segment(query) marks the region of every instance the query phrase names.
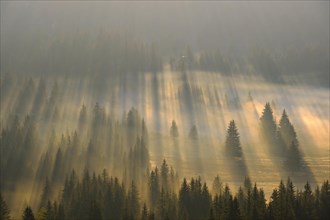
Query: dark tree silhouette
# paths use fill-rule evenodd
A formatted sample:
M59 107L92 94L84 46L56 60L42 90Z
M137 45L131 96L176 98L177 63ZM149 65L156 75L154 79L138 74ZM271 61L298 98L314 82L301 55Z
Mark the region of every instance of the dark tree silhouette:
M273 116L273 112L269 103L266 103L266 104L262 113L262 115L260 118L260 134L262 139L265 143L269 150L273 155L279 156L283 156L285 153L285 148L284 148L278 144L277 127L276 123Z
M54 166L54 168L52 174L52 181L53 183L57 183L61 181L61 175L62 177L63 173L61 173L63 165L63 154L61 148L58 148L56 155ZM62 144L64 139L62 135Z
M79 117L79 127L80 127L86 123L87 117L87 113L86 106L83 104L80 110Z
M165 159L164 158L161 168L161 187L166 191L168 190L169 180L169 168L167 164Z
M229 126L227 130L227 133L225 145L227 153L232 156L237 157L242 157L242 152L240 143L240 139L238 131L234 120L231 120Z
M12 219L10 217L10 211L7 205L7 204L3 198L1 192L0 195L0 219L3 220L8 220Z
M70 180L66 180L63 193L59 204L48 201L46 206L39 210L38 218L55 220L70 219L164 219L247 219L329 219L330 188L329 182L325 181L320 189L318 188L313 192L310 184L307 182L303 190L296 190L290 178L285 185L282 180L276 189L273 190L269 203L266 203L264 192L262 188L258 188L256 183L252 186L250 179L246 178L236 194L233 194L227 184L220 193L216 193L212 199L206 183L202 183L200 178L192 178L189 184L184 177L177 199L175 190L167 192L162 188L155 202L155 207L149 209L145 202L141 203L136 186L132 183L128 191L123 184L119 184L118 179L104 175L98 175L94 174L91 178L87 170L83 174L82 180L76 179L74 172L71 173ZM24 213L25 219L34 219L31 208L28 206ZM70 182L74 180L75 184L71 186ZM72 192L68 193L70 187L72 187Z
M155 205L158 200L160 193L160 186L157 167L156 166L155 171L151 171L149 178L149 194L151 207L154 208Z
M301 167L302 160L301 155L299 149L299 144L296 133L294 127L291 123L287 114L285 110L284 109L279 123L278 136L279 140L278 141L278 143L283 146L281 147L286 150L286 162L285 164L288 169L289 170L293 172L299 170Z
M148 220L148 212L147 208L146 203L144 203L141 213L141 220Z
M44 207L48 206L47 205L47 203L50 198L50 188L48 178L47 176L46 178L43 190L41 197L41 199L40 203L39 208Z
M189 138L194 139L198 139L198 135L197 128L195 125L193 125L190 130L189 133Z
M214 179L213 182L212 190L213 194L220 194L218 195L222 194L223 190L222 181L221 183L220 178L218 174Z
M280 121L279 122L279 134L283 142L284 142L285 148L289 148L289 147L293 141L297 143L298 143L297 136L294 128L290 121L286 112L284 108Z
M170 129L170 133L172 137L178 137L179 135L178 128L176 123L173 119L172 124Z
M22 220L35 220L35 218L32 210L30 206L27 206L24 211L23 214L22 218L24 219Z

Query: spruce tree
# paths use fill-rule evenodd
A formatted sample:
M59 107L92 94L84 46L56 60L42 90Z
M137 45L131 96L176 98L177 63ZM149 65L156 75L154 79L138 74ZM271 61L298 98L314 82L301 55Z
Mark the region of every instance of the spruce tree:
M4 199L3 198L1 192L0 195L0 219L3 220L9 220L10 218L10 211Z
M169 168L167 164L165 159L164 158L161 168L161 179L162 187L165 191L165 193L168 189L168 187L169 181L168 183Z
M148 212L147 208L146 203L144 203L141 214L141 220L148 220Z
M296 133L294 128L290 121L290 120L284 108L280 121L279 122L279 134L284 143L286 149L287 148L291 145L291 141L298 142Z
M178 128L176 123L173 119L170 131L171 136L174 137L174 138L179 136Z
M47 176L46 178L42 194L40 203L39 208L45 207L47 206L47 202L50 196L50 188L48 178Z
M288 169L292 172L296 171L300 168L300 164L301 158L299 150L299 144L295 130L293 126L290 121L285 109L284 109L279 123L278 136L279 140L279 144L283 150L283 152L286 152L286 165Z
M241 147L240 143L240 139L238 131L234 120L231 120L229 126L227 130L227 134L225 146L227 151L229 155L237 157L241 157L242 155Z
M180 215L181 217L185 215L188 210L187 211L187 206L189 202L189 192L190 190L186 180L186 178L184 178L180 189L179 192L179 205Z
M79 116L79 127L80 127L86 123L87 117L87 113L86 106L83 104L80 111Z
M315 214L313 202L314 202L314 196L311 187L311 185L307 182L304 187L304 190L302 194L302 213L303 218L308 219L315 219Z
M220 178L218 174L214 179L213 182L212 190L213 194L219 194L219 196L222 192L223 190L222 181L221 183Z
M284 153L286 153L279 149L278 150L277 126L273 116L273 112L269 103L266 103L266 104L262 113L262 115L260 118L260 132L261 138L270 150L271 153L276 155L280 155Z
M329 210L330 204L330 185L328 180L322 184L322 185L320 193L320 209L319 213L320 215L320 219L325 219L329 218L330 214L330 208Z
M195 125L193 125L190 130L189 133L189 138L192 139L198 139L198 135L197 128Z
M27 206L24 211L23 214L22 218L24 219L22 220L35 220L35 218L32 210L30 206Z

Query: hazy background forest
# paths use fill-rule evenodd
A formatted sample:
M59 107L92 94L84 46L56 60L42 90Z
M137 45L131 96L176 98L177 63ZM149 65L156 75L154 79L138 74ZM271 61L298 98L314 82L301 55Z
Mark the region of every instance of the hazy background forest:
M330 202L329 169L329 1L304 1L174 2L155 2L23 1L1 1L1 113L0 117L1 181L1 219L21 219L23 214L26 220L32 211L36 219L302 219L328 219Z

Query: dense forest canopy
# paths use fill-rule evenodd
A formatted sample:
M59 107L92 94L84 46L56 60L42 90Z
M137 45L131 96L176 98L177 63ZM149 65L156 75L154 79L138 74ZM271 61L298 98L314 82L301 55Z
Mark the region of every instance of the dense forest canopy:
M81 1L75 2L1 1L0 129L0 181L0 219L25 219L55 220L70 219L197 219L328 219L330 215L329 150L329 1L259 2L171 2L95 2Z

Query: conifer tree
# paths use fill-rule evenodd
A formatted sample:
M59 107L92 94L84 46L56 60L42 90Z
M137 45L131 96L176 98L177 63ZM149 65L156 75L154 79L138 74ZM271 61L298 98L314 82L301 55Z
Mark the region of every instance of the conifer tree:
M7 205L7 204L3 198L1 192L0 195L0 219L3 220L10 220L10 211Z
M279 132L284 143L287 149L289 147L292 141L297 142L297 136L294 128L290 121L285 109L284 109L280 120L279 123Z
M320 209L318 213L319 213L320 217L320 219L325 219L329 218L330 214L330 208L329 210L330 204L330 185L328 180L326 180L322 185L320 192Z
M32 210L30 206L27 206L24 211L23 214L22 218L24 219L22 220L35 220L35 218Z
M148 220L148 212L147 208L146 203L144 203L141 214L141 220Z
M137 189L133 181L132 181L130 189L128 193L128 196L129 208L131 216L137 216L140 210L139 203L139 194Z
M48 178L47 176L46 178L43 190L41 197L41 199L40 203L39 208L44 207L46 207L50 196L50 188Z
M219 196L222 192L223 190L222 181L221 183L220 178L218 174L214 179L213 182L212 190L213 194L219 194Z
M170 131L171 136L174 137L174 138L179 136L178 128L176 123L173 119Z
M160 188L159 183L159 179L158 175L157 166L155 170L156 171L151 171L149 179L149 191L151 207L153 208L158 200L160 192L159 190Z
M196 125L193 125L190 130L189 133L189 138L192 139L198 139L198 134Z
M266 103L264 109L260 118L260 134L262 139L270 150L271 153L277 155L283 155L283 149L277 149L279 148L278 144L277 131L277 126L273 116L273 112L269 103Z
M241 157L242 155L241 147L240 143L240 139L238 131L234 120L231 120L229 126L227 130L226 142L225 144L226 150L230 156Z
M87 117L87 112L85 104L83 104L80 110L79 117L79 127L80 127L86 123Z
M168 190L168 186L169 182L168 183L169 168L167 164L165 159L164 158L161 168L161 176L162 188L166 191Z
M61 181L61 176L63 175L62 171L63 163L63 156L61 148L58 148L56 155L54 166L52 174L52 182L55 183L59 183L57 182ZM64 139L63 140L63 135L62 138L62 143Z
M185 178L184 178L180 189L179 192L179 201L180 215L183 216L183 214L187 212L187 206L189 202L189 187Z
M302 217L305 219L315 219L315 213L313 204L314 200L314 196L311 187L311 185L307 182L304 187L304 192L303 190L301 201L301 205Z

